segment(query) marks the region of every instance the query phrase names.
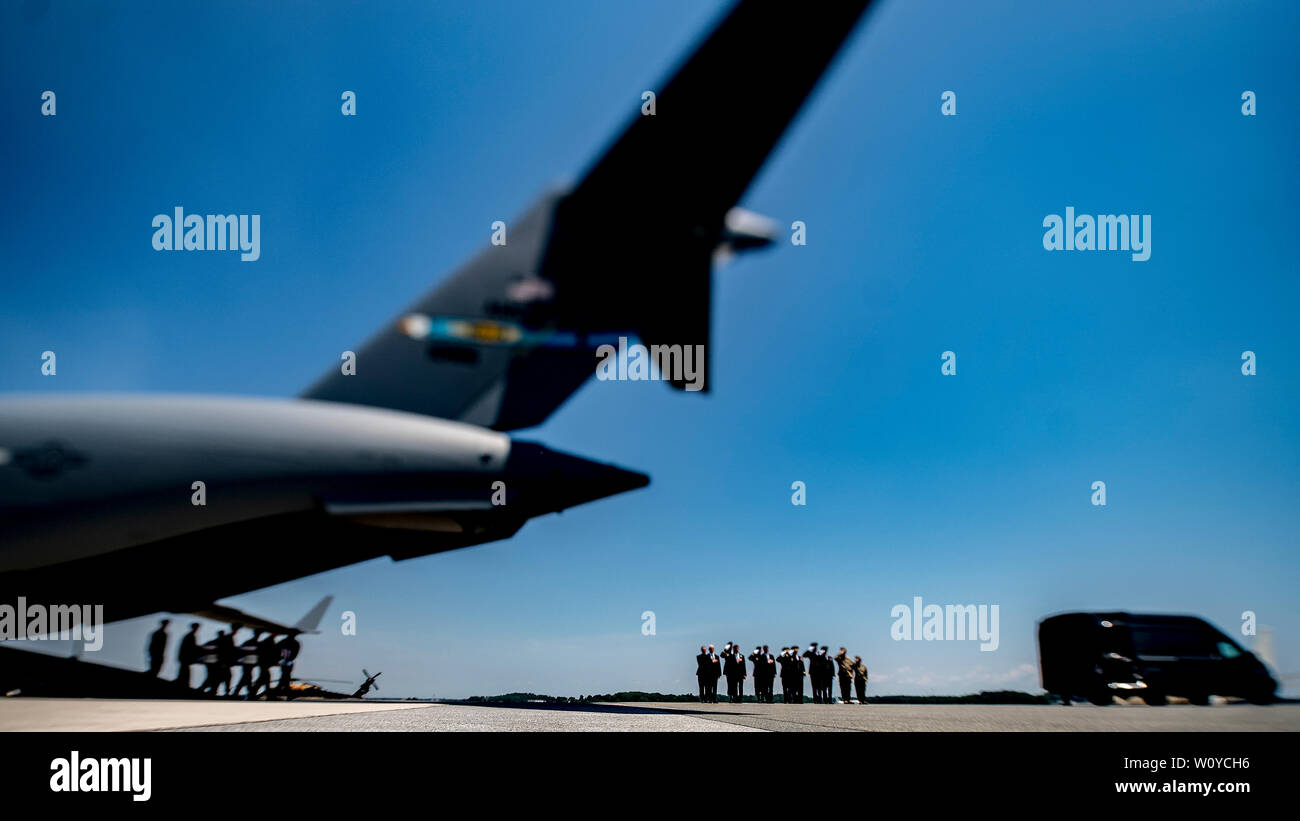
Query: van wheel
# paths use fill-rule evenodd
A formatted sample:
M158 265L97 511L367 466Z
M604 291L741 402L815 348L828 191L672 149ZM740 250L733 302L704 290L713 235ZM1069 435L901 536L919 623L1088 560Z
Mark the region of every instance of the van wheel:
M1108 690L1095 692L1087 698L1093 705L1100 706L1107 706L1113 704L1113 694Z
M1167 699L1165 694L1157 692L1147 692L1141 695L1142 700L1149 706L1163 706L1167 704Z
M1070 695L1062 694L1057 694L1057 698L1058 697L1062 706L1070 706L1072 700Z

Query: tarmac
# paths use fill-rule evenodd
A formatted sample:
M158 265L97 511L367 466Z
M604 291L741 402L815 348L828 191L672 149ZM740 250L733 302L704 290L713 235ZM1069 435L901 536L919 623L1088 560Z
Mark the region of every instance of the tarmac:
M288 702L180 701L11 698L0 700L0 731L71 731L76 732L166 730L264 732L273 731L306 732L358 731L425 732L508 731L537 732L610 731L715 732L756 731L806 732L851 731L900 732L914 731L1097 732L1154 731L1208 732L1300 731L1300 704L1147 707L1143 705L960 705L836 704L830 705L647 703L558 705L554 704L516 705L365 701L300 701Z
M415 705L353 701L253 701L105 699L38 698L0 698L0 732L36 731L101 732L154 730L202 725L226 725L235 727L254 722L297 719L407 709Z

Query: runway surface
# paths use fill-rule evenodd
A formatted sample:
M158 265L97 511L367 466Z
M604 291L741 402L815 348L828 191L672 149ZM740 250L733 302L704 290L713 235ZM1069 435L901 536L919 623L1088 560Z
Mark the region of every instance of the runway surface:
M1300 705L1286 704L1262 707L1240 704L1200 707L1181 705L1156 708L1136 705L1092 706L1004 705L792 705L661 703L578 705L479 705L390 702L322 701L269 702L76 700L14 698L0 700L0 731L29 730L93 731L131 730L264 731L316 732L343 731L647 731L686 732L781 731L995 731L1028 732L1074 731L1095 732L1136 731L1300 731Z
M276 719L299 719L310 716L336 715L407 709L415 705L353 701L242 702L238 701L8 698L0 700L0 731L56 731L99 732L153 730L211 724L233 725Z

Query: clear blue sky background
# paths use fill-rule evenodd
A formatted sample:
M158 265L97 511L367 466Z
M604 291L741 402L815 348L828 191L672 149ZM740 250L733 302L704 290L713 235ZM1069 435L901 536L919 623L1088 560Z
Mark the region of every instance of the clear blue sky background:
M695 648L702 642L847 645L869 661L875 692L950 693L1002 687L1037 690L1034 622L1055 610L1108 608L1199 613L1237 636L1244 609L1274 628L1283 672L1300 671L1297 273L1295 259L1298 5L1238 1L1191 3L884 2L867 20L742 202L749 209L809 225L807 247L782 246L723 268L716 284L715 395L680 395L654 383L590 383L528 439L650 472L650 488L530 523L513 540L397 564L384 559L236 597L234 605L292 621L327 592L338 596L323 635L307 639L302 675L354 679L362 666L384 671L382 695L451 697L522 690L572 695L628 689L691 692ZM547 185L579 174L720 12L718 2L349 4L13 2L0 11L0 132L4 138L0 391L162 391L292 396L488 239L490 222L519 214ZM153 251L151 217L179 205L195 213L261 213L263 257ZM891 642L889 608L919 595L932 602L1000 605L1001 649L982 654L972 642ZM1118 253L1046 253L1041 220L1072 205L1082 213L1151 213L1154 239L1149 263ZM147 619L112 627L102 660L142 668ZM40 352L58 352L58 377L39 376ZM57 91L58 116L39 116L42 90ZM358 93L358 117L339 115L342 90ZM958 376L940 376L940 352L958 353ZM358 636L339 635L340 611L357 613ZM1242 90L1258 93L1258 117L1240 115ZM940 116L942 91L958 93L958 117ZM1259 375L1241 376L1240 353L1258 353ZM1108 506L1090 505L1092 481L1108 483ZM808 506L789 504L793 480L807 482ZM656 612L658 635L641 635L642 611Z

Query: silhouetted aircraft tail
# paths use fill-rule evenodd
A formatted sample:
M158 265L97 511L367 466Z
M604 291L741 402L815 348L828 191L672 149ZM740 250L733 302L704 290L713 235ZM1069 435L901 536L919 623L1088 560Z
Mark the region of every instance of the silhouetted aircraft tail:
M319 625L325 613L334 599L333 595L327 595L302 617L294 627L297 631L305 633L316 633Z
M693 357L690 375L683 366L662 375L676 389L709 390L710 380L712 264L716 254L729 255L775 242L775 224L734 207L868 6L868 0L839 0L800 5L747 0L736 5L664 84L650 87L655 96L628 101L632 122L571 191L547 194L518 220L493 228L493 244L397 317L356 352L354 373L337 364L303 394L307 398L395 408L509 431L541 423L595 372L601 344L617 344L620 334Z
M215 603L204 607L191 609L189 613L204 618L229 624L237 623L245 627L270 632L281 636L293 630L302 633L315 633L324 615L335 597L328 595L319 602L292 627L225 605Z

